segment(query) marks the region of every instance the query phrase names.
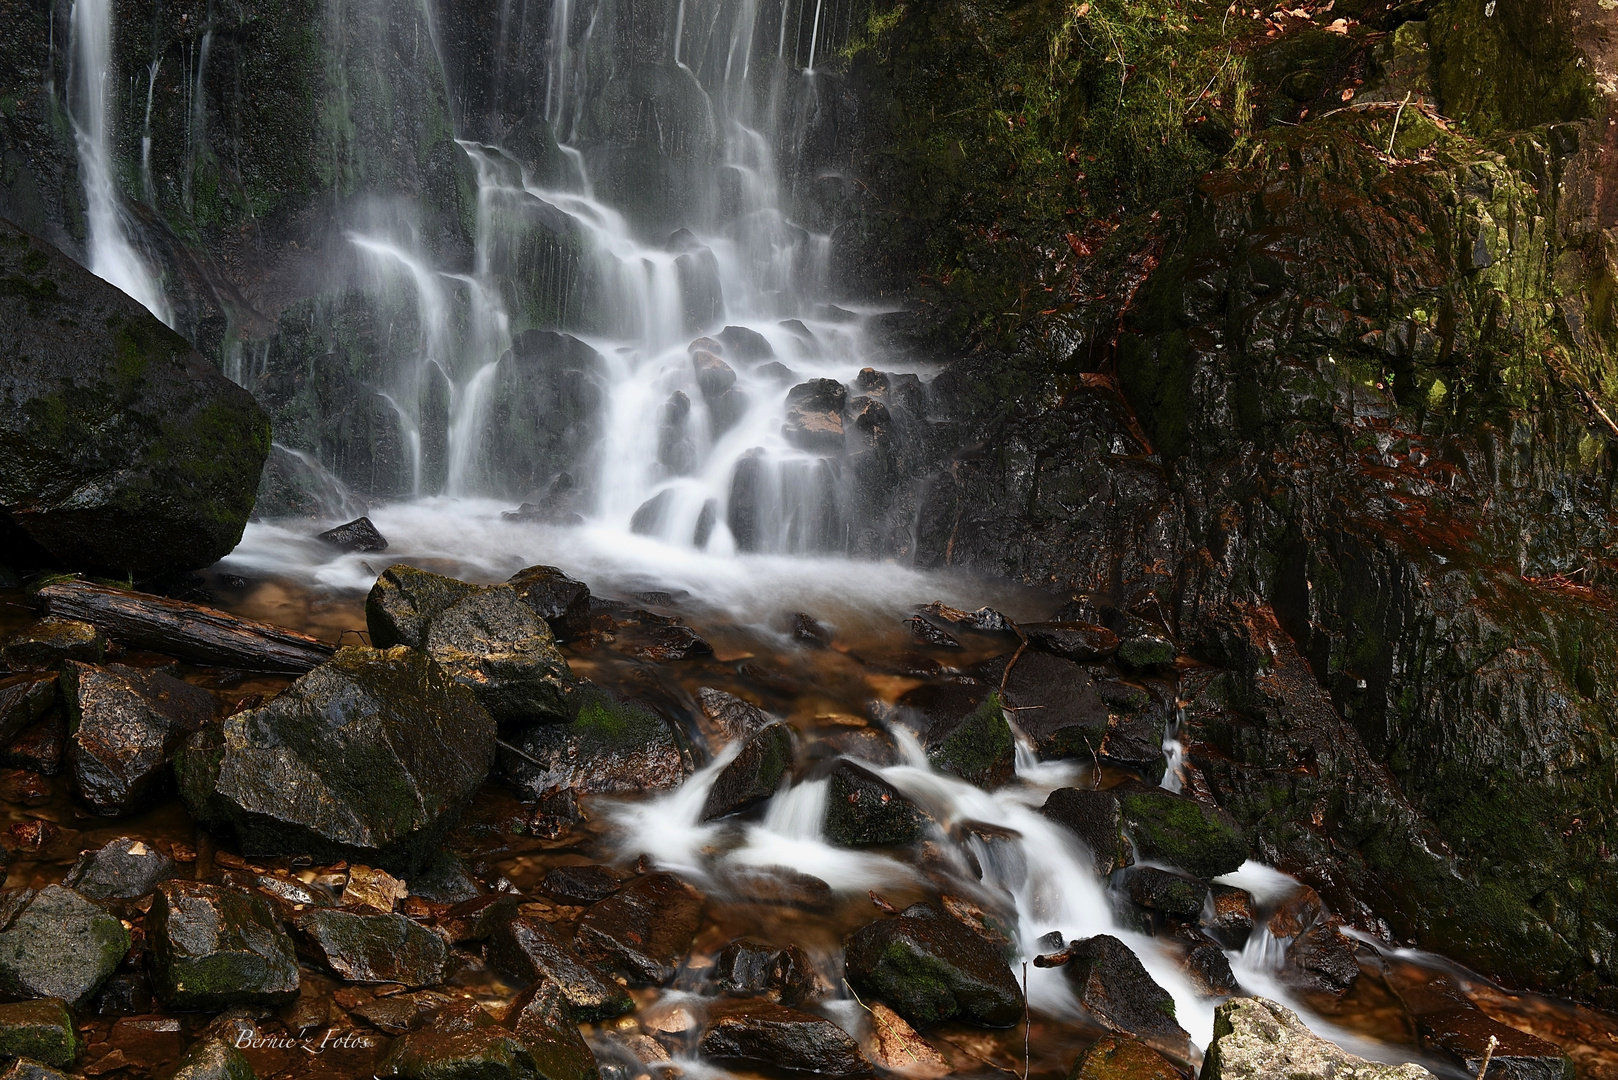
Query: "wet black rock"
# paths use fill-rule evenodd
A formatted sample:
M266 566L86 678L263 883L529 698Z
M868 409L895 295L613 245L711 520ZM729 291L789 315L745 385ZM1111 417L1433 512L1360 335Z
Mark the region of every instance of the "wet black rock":
M633 644L632 651L640 658L659 663L708 657L714 654L713 646L688 627L677 624L644 626Z
M541 891L562 904L588 906L616 893L624 885L625 875L611 867L599 865L555 867L547 872L540 885Z
M578 696L580 705L576 720L565 725L541 724L511 736L510 742L520 754L501 750L500 767L508 779L529 798L537 798L554 788L569 788L581 794L622 793L679 786L689 771L689 762L677 732L660 715L636 703L620 701L595 688L582 688Z
M154 991L167 1007L182 1010L216 1011L234 1005L279 1007L296 999L300 985L299 969L292 940L278 920L268 900L261 895L197 882L171 881L158 888L146 925Z
M176 748L215 717L217 701L205 690L159 672L114 665L103 667L68 661L61 673L61 690L70 723L66 750L76 792L97 813L115 817L142 808L156 796L165 777L165 767Z
M836 1078L873 1076L874 1070L852 1037L826 1018L767 1002L733 1002L712 1006L698 1048L703 1055L717 1060Z
M433 619L459 602L480 591L483 587L398 563L387 568L377 579L366 599L366 620L373 647L386 648L401 644L424 650Z
M701 687L697 693L702 715L698 718L702 733L712 751L716 752L732 741L749 738L771 724L777 722L777 718L755 705L731 694L711 687Z
M1113 1034L1105 1036L1091 1045L1072 1066L1068 1080L1184 1080L1185 1073L1182 1069L1140 1041L1129 1037Z
M1455 994L1460 999L1446 1009L1440 1001L1425 1002L1405 997L1407 1008L1412 1006L1417 1031L1424 1045L1445 1054L1460 1065L1467 1075L1478 1076L1486 1055L1491 1062L1488 1075L1499 1080L1572 1080L1578 1074L1574 1063L1561 1047L1493 1019L1461 995Z
M435 615L430 621L425 650L445 672L470 690L501 726L545 722L565 722L571 717L571 696L576 685L566 662L558 650L548 624L504 585L478 591Z
M977 786L992 790L1010 781L1015 769L1015 744L999 692L977 683L948 682L925 684L902 695L898 701L898 717L917 730L934 768L961 778Z
M416 992L391 994L364 1002L352 1010L352 1014L380 1030L392 1035L400 1035L420 1028L436 1013L452 1003L454 999L444 993L433 990L421 990Z
M578 1020L602 1020L622 1015L634 1009L634 1002L626 989L591 966L570 947L550 924L534 916L515 916L497 925L489 940L488 959L498 970L523 983L545 980L559 987Z
M22 997L59 997L76 1009L88 1001L121 961L132 943L129 933L117 918L72 890L53 884L33 893L13 893L4 907L16 912L0 934L0 993Z
M1287 976L1290 981L1305 987L1337 995L1345 993L1361 975L1353 942L1340 933L1332 922L1320 922L1307 929L1290 944L1286 952Z
M827 839L832 843L848 847L887 846L907 844L919 839L929 818L897 789L872 772L851 761L839 760L830 776L824 829Z
M843 384L831 379L813 379L793 387L788 393L786 401L786 419L782 429L783 436L795 446L811 452L834 453L844 448L843 409L847 399L847 390Z
M303 912L295 925L316 954L340 977L350 982L397 983L414 989L439 984L446 978L449 950L442 938L401 914L370 914L344 910L320 909Z
M701 893L670 873L653 873L635 880L613 896L591 907L580 919L575 930L574 944L578 953L587 960L604 963L628 977L633 983L663 985L670 981L692 946L705 900Z
M699 350L692 353L692 360L698 386L704 398L712 402L736 384L736 373L726 362L712 353L704 350Z
M1040 812L1075 833L1090 849L1097 874L1105 876L1122 867L1132 865L1134 860L1128 843L1122 834L1122 818L1118 798L1111 791L1073 788L1060 788L1050 793Z
M346 552L380 552L388 549L388 542L367 516L361 517L318 534L316 539Z
M206 1037L193 1044L178 1062L169 1080L257 1080L256 1074L246 1056L229 1041L219 1037Z
M1072 959L1062 968L1077 997L1095 1019L1109 1029L1130 1034L1154 1047L1183 1060L1189 1055L1190 1037L1176 1021L1173 997L1153 981L1133 952L1112 935L1100 935L1071 943Z
M912 639L920 645L932 648L955 649L962 648L960 641L926 619L917 616L905 620Z
M832 632L812 616L802 611L792 615L790 621L792 639L802 644L817 648L829 647L833 639Z
M18 1058L0 1076L0 1080L75 1080L72 1076L42 1063L26 1058Z
M85 1045L77 1032L67 1003L59 998L44 998L37 1000L0 1005L0 1057L18 1057L61 1068L71 1067Z
M775 357L773 348L762 334L749 328L738 326L726 326L716 336L727 355L744 362L766 361Z
M422 868L411 875L408 882L410 894L434 903L453 905L478 897L483 891L462 860L451 852L441 851Z
M1174 644L1161 636L1146 634L1123 638L1116 651L1116 657L1120 665L1133 671L1154 671L1173 667L1177 655Z
M303 854L352 859L399 872L424 863L488 772L494 756L495 723L465 687L452 680L427 655L403 646L390 649L347 648L291 685L265 707L237 714L194 737L175 757L175 771L181 795L194 816L212 828L234 831L244 854Z
M716 777L703 806L702 821L709 821L751 808L773 797L792 768L795 745L793 729L785 723L776 723L765 728L748 739L736 757Z
M715 987L723 994L740 997L768 997L775 1002L794 1007L813 994L818 983L812 962L802 949L794 944L783 949L755 939L741 938L727 944L716 957L712 973Z
M780 905L818 911L827 911L834 895L828 883L819 878L788 867L777 865L741 868L732 872L726 881L736 896L758 903Z
M1205 928L1229 947L1241 947L1254 926L1254 901L1252 895L1244 889L1214 883L1211 888L1211 910L1205 924Z
M54 670L70 660L97 665L103 661L108 641L98 628L87 622L53 617L40 620L0 645L0 666L16 672Z
M53 673L27 673L0 678L0 744L8 743L25 729L45 714L57 700L58 680Z
M1083 666L1040 651L1028 650L1012 664L1004 689L1005 703L1017 710L1018 726L1034 744L1037 755L1044 760L1074 757L1089 759L1098 754L1106 734L1112 709L1100 694L1106 679L1103 669Z
M549 624L557 640L572 640L586 635L590 629L590 592L587 585L573 579L556 567L537 565L519 571L506 581L515 591L518 598Z
M1119 792L1122 816L1142 858L1161 861L1198 877L1206 879L1233 872L1247 859L1248 845L1242 829L1228 812L1186 796L1138 785Z
M0 220L0 280L7 282L8 297L0 311L0 563L16 567L55 565L121 579L196 569L216 562L236 546L249 516L270 442L270 420L248 392L229 381L212 363L135 301L42 241Z
M597 1060L579 1030L578 1018L562 988L543 977L531 985L513 1000L504 1021L530 1053L537 1073L544 1080L599 1080Z
M1175 928L1174 937L1186 943L1187 949L1182 966L1204 993L1210 996L1228 996L1238 989L1236 979L1226 954L1219 944L1190 925L1182 925Z
M1141 867L1130 874L1127 884L1128 895L1134 903L1151 910L1186 919L1195 918L1201 911L1209 893L1209 885L1204 881L1152 867Z
M175 875L177 867L172 858L142 841L125 836L113 839L98 849L82 853L62 883L91 900L132 900L150 894L161 884Z
M394 1039L376 1069L377 1077L397 1077L403 1080L540 1080L531 1051L514 1034L499 1025L474 1002L468 1001L445 1008L429 1026Z
M1089 662L1108 659L1117 651L1119 644L1118 636L1104 627L1080 622L1047 622L1021 624L1032 648L1072 661Z
M926 1026L952 1020L988 1027L1011 1027L1021 1019L1024 1003L1021 991L1001 952L959 922L926 905L915 904L896 917L880 919L855 931L845 942L845 977L859 993L880 999L915 1026Z

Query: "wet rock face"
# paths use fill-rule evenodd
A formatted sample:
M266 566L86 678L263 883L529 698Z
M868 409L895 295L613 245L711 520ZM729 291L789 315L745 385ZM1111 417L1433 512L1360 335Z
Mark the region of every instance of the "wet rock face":
M213 827L232 830L247 854L320 853L363 861L397 871L424 862L489 770L494 758L495 725L468 689L447 677L427 655L402 646L389 649L348 648L295 682L267 706L229 717L220 728L200 732L175 758L180 794L195 817Z
M340 550L352 552L381 552L387 549L389 543L367 516L361 517L318 534L317 539Z
M1005 681L1006 704L1017 709L1018 725L1033 742L1037 754L1045 760L1072 757L1089 758L1099 751L1106 736L1111 709L1101 695L1104 677L1101 672L1043 652L1030 650L1017 659Z
M898 715L918 728L933 767L989 790L1008 782L1015 771L1015 743L998 692L982 684L960 683L931 683L902 694L898 702Z
M1236 871L1247 858L1248 847L1244 833L1231 814L1224 810L1165 790L1140 787L1119 793L1121 814L1142 857L1163 861L1204 879Z
M416 1080L438 1080L467 1077L491 1080L537 1080L532 1052L511 1031L501 1027L474 1002L449 1007L439 1014L430 1026L395 1039L377 1067L377 1076Z
M596 1058L580 1032L577 1018L561 988L543 977L519 995L511 1004L505 1022L533 1057L537 1073L548 1080L598 1080L599 1074Z
M0 647L0 665L16 672L55 670L70 660L92 665L101 663L106 649L106 638L94 625L76 620L57 618L44 618L35 623L25 631L6 640Z
M986 1027L1010 1027L1022 1017L1023 995L1004 959L993 946L955 920L919 903L896 917L878 920L854 932L845 943L845 976L860 994L877 997L918 1028L954 1019Z
M1131 900L1144 908L1185 919L1195 918L1201 911L1210 891L1207 883L1185 876L1150 867L1136 869L1129 877L1127 888Z
M845 447L843 410L847 399L847 389L843 384L831 379L814 379L793 387L787 395L787 413L782 433L789 442L803 450L826 453L838 453Z
M132 943L128 932L118 919L72 890L53 884L22 900L19 910L0 933L0 991L16 996L60 998L76 1009L88 1001L121 961Z
M1173 999L1150 976L1132 951L1112 935L1100 935L1070 944L1071 958L1063 970L1076 996L1093 1017L1108 1028L1137 1037L1151 1045L1183 1060L1189 1053L1190 1037L1175 1019Z
M424 650L457 681L468 687L501 725L540 722L564 722L569 716L573 679L548 623L510 586L476 586L404 566L394 566L381 574L367 598L367 622L373 642L385 647L401 643Z
M724 947L716 957L712 975L716 988L723 994L739 997L766 997L780 1004L795 1007L815 993L818 983L814 967L807 954L799 946L792 945L782 949L758 940L744 938L733 941Z
M668 984L689 951L699 925L704 899L703 895L671 873L651 873L588 909L575 928L574 946L584 959L604 963L638 983L656 985Z
M217 1011L232 1005L280 1006L297 999L299 971L293 943L264 896L196 882L170 881L157 891L147 922L154 990L167 1007L182 1010Z
M1350 1075L1365 1080L1432 1080L1433 1074L1416 1064L1385 1065L1368 1062L1312 1034L1291 1010L1263 998L1239 998L1221 1004L1215 1011L1214 1038L1206 1052L1202 1075L1207 1080L1289 1080L1294 1077Z
M1122 867L1132 865L1133 856L1122 832L1122 818L1117 796L1109 791L1071 788L1060 788L1050 794L1041 809L1042 814L1075 833L1090 849L1097 874L1105 876Z
M580 704L576 720L568 724L541 724L512 735L510 740L522 756L504 750L500 754L501 769L508 779L531 799L553 788L569 788L581 794L608 794L676 787L690 771L690 763L676 731L661 716L638 704L620 701L598 690L584 689L577 694Z
M20 567L50 565L121 578L195 569L216 562L236 546L248 518L270 441L268 418L250 396L136 302L53 248L6 222L0 222L0 272L11 294L0 315L0 563Z
M827 839L836 844L849 847L888 846L912 843L921 837L928 817L894 787L874 773L844 758L835 766L829 779L825 828Z
M57 700L58 678L52 673L26 673L0 679L0 743L8 744L29 725L40 719Z
M435 985L444 981L449 957L448 947L440 936L400 914L368 914L339 910L317 910L304 913L297 921L297 928L317 953L341 977L349 982L396 983L413 988Z
M98 813L114 817L141 808L159 792L168 760L179 744L214 718L218 704L209 692L162 673L114 665L100 667L71 661L61 670L61 688L69 719L67 755L78 795Z
M703 733L712 751L716 752L732 741L748 738L774 722L776 718L750 702L720 690L709 687L703 687L697 692L702 715L699 719Z
M547 872L541 884L541 890L547 895L565 904L587 906L603 899L618 891L624 884L625 875L611 867L598 865L556 867Z
M633 1010L634 1003L627 990L591 966L563 941L549 923L532 916L518 916L500 923L491 935L488 950L490 962L501 971L524 982L543 981L558 987L570 1008L580 1021L610 1019Z
M0 1056L21 1058L60 1068L71 1067L85 1045L77 1032L66 1002L58 998L43 999L0 1006Z
M747 740L735 759L722 770L710 790L702 810L702 821L710 821L757 806L774 795L792 767L795 742L791 726L778 722L765 728Z
M536 565L517 572L507 582L515 591L518 598L549 624L557 640L571 640L587 634L590 628L590 591L587 585L571 578L556 567Z
M127 837L120 837L106 843L101 848L83 853L63 881L65 886L92 900L128 900L146 896L175 874L177 868L174 859L141 841Z
M1118 651L1118 636L1105 627L1079 622L1053 622L1022 624L1021 628L1034 648L1067 660L1084 663L1106 660Z
M866 1077L875 1073L853 1039L828 1019L766 1002L739 1002L712 1007L698 1047L704 1055L718 1060L776 1068L787 1072L837 1077Z

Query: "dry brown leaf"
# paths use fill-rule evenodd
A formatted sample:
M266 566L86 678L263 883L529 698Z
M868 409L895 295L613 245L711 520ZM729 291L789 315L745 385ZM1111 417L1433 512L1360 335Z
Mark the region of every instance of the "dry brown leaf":
M870 1053L871 1060L883 1068L915 1077L942 1077L953 1071L941 1054L910 1027L907 1022L892 1010L880 1003L872 1003L870 1010L872 1017L875 1044Z

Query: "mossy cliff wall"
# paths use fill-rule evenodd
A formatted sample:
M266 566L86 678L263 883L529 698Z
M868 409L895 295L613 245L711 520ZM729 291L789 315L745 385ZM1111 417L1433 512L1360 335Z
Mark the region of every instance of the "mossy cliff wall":
M958 354L935 385L941 467L927 479L913 552L922 563L965 565L1072 590L1098 619L1166 623L1211 670L1186 679L1190 780L1252 825L1259 853L1317 885L1345 915L1391 938L1437 948L1510 980L1618 1002L1618 881L1610 867L1618 768L1618 637L1613 630L1613 441L1618 438L1613 39L1599 13L1561 2L1446 0L1397 4L1352 0L1298 16L1182 0L1093 0L1087 3L885 5L847 64L886 128L869 143L873 191L851 245L875 286L912 303L915 339Z

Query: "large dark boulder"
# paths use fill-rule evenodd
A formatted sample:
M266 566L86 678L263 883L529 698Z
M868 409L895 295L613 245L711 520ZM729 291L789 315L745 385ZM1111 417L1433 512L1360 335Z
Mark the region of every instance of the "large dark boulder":
M250 513L270 441L269 419L252 398L135 301L47 244L0 219L0 459L0 562L14 566L49 565L122 577L144 577L208 566L235 548Z
M848 847L888 846L912 843L920 838L929 819L928 815L886 781L871 771L845 758L838 761L830 775L824 828L827 839L832 843Z
M1004 713L1000 692L977 682L927 683L904 694L898 699L898 717L917 729L932 765L941 772L952 774L989 790L1007 783L1015 772L1015 743ZM920 625L932 625L917 619Z
M1024 1007L1023 995L1003 956L985 940L959 922L926 905L916 904L895 917L877 920L855 931L845 942L845 977L858 992L881 999L912 1024L923 1026L954 1020L990 1027L1010 1027L1021 1019Z
M14 913L0 932L0 993L16 996L61 998L76 1008L88 1001L121 961L132 943L129 933L118 919L71 889L52 884L32 895L22 894L3 906Z
M1120 811L1142 858L1159 860L1201 878L1211 878L1237 870L1247 858L1248 846L1245 834L1232 815L1223 809L1165 789L1132 785L1118 790Z
M154 991L172 1009L214 1011L233 1005L278 1006L296 1000L301 979L293 943L264 895L196 882L170 881L158 889L146 923Z
M533 799L559 786L590 794L622 793L677 787L691 770L689 753L680 734L661 716L638 703L621 701L596 688L584 687L577 693L578 714L571 724L537 724L509 737L516 752L500 751L501 772L521 791Z
M703 806L702 821L708 821L751 808L773 797L792 767L795 742L792 728L784 723L775 723L749 738L736 757L716 777Z
M769 1002L729 1002L712 1007L698 1046L704 1056L718 1060L835 1078L867 1077L875 1072L852 1037L828 1019Z
M1133 855L1122 831L1122 817L1117 796L1112 791L1074 788L1059 788L1051 793L1039 812L1075 833L1090 849L1097 875L1105 876L1120 868L1134 864Z
M598 1080L600 1074L595 1056L581 1034L577 1016L563 990L551 981L541 978L513 999L504 1021L533 1057L537 1073L546 1080Z
M606 1020L633 1010L634 1002L627 990L589 964L574 951L549 923L537 917L518 915L497 925L490 936L487 953L489 961L496 969L521 982L543 982L558 987L573 1013L580 1020Z
M1153 980L1132 951L1112 935L1099 935L1070 944L1071 958L1063 970L1078 999L1096 1020L1109 1029L1129 1034L1184 1061L1190 1052L1190 1037L1176 1020L1173 997Z
M519 571L506 582L516 591L518 598L549 624L557 640L568 640L588 634L590 627L590 591L587 585L572 578L556 567L537 565Z
M176 863L171 857L140 840L124 836L109 841L100 848L82 853L62 883L91 900L129 900L148 895L176 873Z
M69 661L61 671L60 684L68 715L67 755L77 795L98 813L115 817L141 808L158 794L170 756L185 739L203 728L216 714L217 702L207 691L160 672L115 665L102 667Z
M420 651L401 646L390 649L347 648L291 685L266 706L236 715L194 737L175 757L175 771L180 793L194 815L211 827L234 832L245 853L270 855L312 853L401 870L424 863L488 772L494 758L495 724L471 694Z
M445 980L450 952L442 937L400 914L374 914L348 910L316 909L304 912L295 924L311 947L337 975L350 982L395 983L414 988L435 985Z
M675 875L661 872L644 876L587 910L575 927L575 949L587 960L606 964L639 984L662 985L671 980L690 949L698 928L705 897Z

